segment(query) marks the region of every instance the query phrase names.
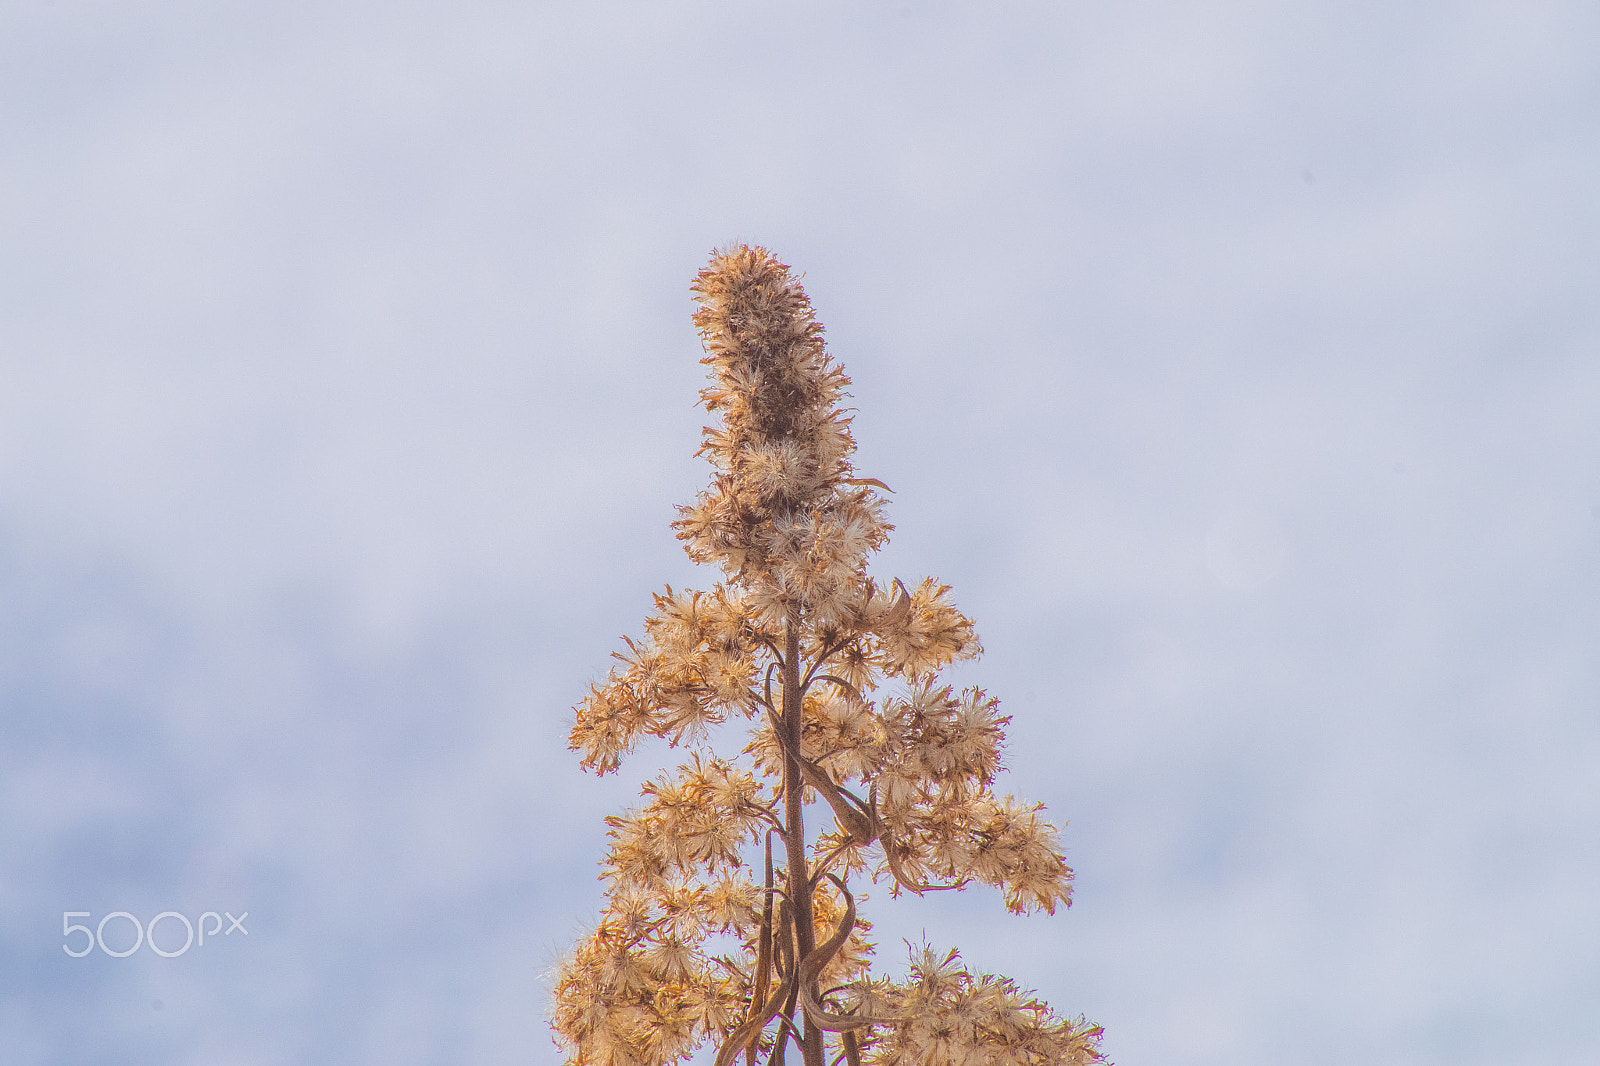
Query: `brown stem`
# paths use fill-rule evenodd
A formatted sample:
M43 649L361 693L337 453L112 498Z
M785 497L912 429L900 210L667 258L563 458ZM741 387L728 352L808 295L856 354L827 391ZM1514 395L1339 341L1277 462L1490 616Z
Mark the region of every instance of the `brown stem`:
M814 915L811 886L808 871L803 819L804 785L799 759L803 722L799 653L801 618L798 604L789 604L785 630L786 649L782 664L783 729L786 734L784 776L787 860L790 905L794 923L797 959L807 958L815 948ZM808 1021L805 1025L801 1044L804 1066L825 1066L821 1031Z
M717 1055L714 1066L729 1066L737 1057L739 1052L749 1041L758 1039L767 1022L780 1013L792 1013L797 984L798 970L791 970L787 978L754 1016L734 1030Z
M842 1039L847 1066L861 1066L861 1062L857 1038L854 1032L848 1031L842 1034Z
M773 938L772 920L773 916L773 887L772 832L767 832L765 840L764 893L755 982L748 1021L753 1019L767 1000L771 973ZM754 1066L760 1031L752 1035L746 1048L746 1066Z
M840 891L846 902L846 911L833 935L810 956L803 959L799 967L799 997L808 1024L824 1030L844 1033L871 1025L897 1022L902 1019L874 1017L862 1014L839 1014L826 1011L816 994L817 979L823 969L844 944L853 928L855 919L855 901L844 881L832 873L825 874Z
M753 1002L752 1010L746 1021L733 1030L717 1054L714 1066L728 1066L736 1060L740 1050L757 1043L768 1022L775 1016L781 1016L778 1043L774 1055L781 1063L782 1025L793 1013L798 984L798 968L794 961L792 938L789 931L790 909L786 900L779 907L774 935L781 933L775 944L778 970L784 974L784 979L758 1009Z
M773 716L774 734L785 757L786 766L792 763L800 772L803 784L811 786L828 802L841 826L854 843L863 846L870 844L877 836L872 819L870 807L857 797L835 784L825 769L800 754L798 743L790 737L786 719L779 719Z
M785 1050L791 1040L801 1046L801 1035L793 1020L795 1014L798 985L798 971L795 954L793 928L790 910L786 901L780 909L779 923L783 936L778 942L778 964L780 971L786 974L784 987L788 990L788 995L777 1015L778 1024L767 1066L784 1066Z
M775 1035L773 1047L766 1066L784 1066L786 1046L792 1040L799 1045L800 1039L791 1019L794 1009L794 995L791 991L790 997L779 1016L779 1027Z

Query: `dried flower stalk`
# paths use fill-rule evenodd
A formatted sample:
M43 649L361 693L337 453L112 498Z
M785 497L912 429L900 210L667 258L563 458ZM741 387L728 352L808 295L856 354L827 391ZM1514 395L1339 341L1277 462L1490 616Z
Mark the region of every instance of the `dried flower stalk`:
M992 792L1007 718L980 688L957 693L937 682L940 669L982 651L972 626L935 580L881 585L867 574L867 560L890 533L879 480L855 475L850 420L839 406L849 379L825 351L823 332L796 277L766 249L740 246L716 253L694 284L698 326L713 379L700 400L722 423L704 430L703 453L715 468L713 481L673 524L691 559L720 567L726 579L707 592L666 590L603 684L596 684L578 706L569 741L587 769L609 773L643 736L696 746L687 764L644 787L642 807L608 821L610 844L603 868L608 904L596 928L563 960L555 992L553 1026L573 1066L666 1066L712 1040L716 1066L782 1064L792 1046L806 1066L1023 1066L1099 1064L1099 1027L1059 1018L1007 979L967 973L955 952L914 951L909 977L901 984L870 974L870 923L857 917L852 878L888 883L892 895L956 889L977 881L999 888L1010 911L1023 913L1069 905L1072 874L1042 809ZM697 745L731 716L751 723L742 760L726 760ZM825 802L833 824L807 841L807 812Z

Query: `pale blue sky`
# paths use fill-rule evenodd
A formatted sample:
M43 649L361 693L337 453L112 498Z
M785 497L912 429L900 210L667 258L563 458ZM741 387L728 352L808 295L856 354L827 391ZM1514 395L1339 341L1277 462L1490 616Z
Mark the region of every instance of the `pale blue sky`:
M1013 716L1008 787L1064 819L1078 902L1056 918L1013 919L991 892L867 905L890 969L920 931L1103 1025L1118 1064L1576 1065L1600 1056L1600 368L1600 14L1592 4L822 4L143 4L16 0L0 8L0 1049L17 1066L557 1063L543 1017L546 970L597 910L602 821L673 757L646 748L615 779L584 776L564 744L570 708L664 583L705 586L667 527L704 481L689 283L716 244L762 242L799 269L853 387L860 471L893 485L894 537L875 572L949 581L989 652L953 679L986 686ZM248 930L173 958L63 955L61 913L249 911Z

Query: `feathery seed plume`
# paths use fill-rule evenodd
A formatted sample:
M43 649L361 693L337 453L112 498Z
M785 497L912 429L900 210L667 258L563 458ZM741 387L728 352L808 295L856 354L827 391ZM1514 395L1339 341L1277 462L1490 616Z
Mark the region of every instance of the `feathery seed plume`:
M890 533L879 479L856 475L849 418L840 406L849 380L829 355L805 292L789 268L763 248L740 246L717 252L692 285L710 382L700 400L721 423L705 428L700 452L714 467L710 486L681 511L673 527L693 561L718 566L724 579L705 592L664 590L639 639L625 638L616 668L578 704L569 742L587 769L606 774L645 736L694 747L685 765L643 786L641 807L607 819L610 843L601 869L608 903L595 928L560 965L552 1012L554 1031L572 1066L667 1066L711 1042L717 1066L779 1064L792 1049L806 1066L1083 1066L1101 1062L1098 1026L1058 1017L1010 980L966 971L955 951L914 950L908 977L900 983L872 973L871 924L857 914L865 883L885 884L892 896L991 884L1018 914L1070 904L1072 873L1042 809L993 792L1008 716L979 688L957 693L937 682L942 668L982 652L972 625L933 578L883 585L868 574L868 561ZM722 758L704 745L732 716L746 722L746 741L737 758ZM816 804L825 804L832 823L818 822Z

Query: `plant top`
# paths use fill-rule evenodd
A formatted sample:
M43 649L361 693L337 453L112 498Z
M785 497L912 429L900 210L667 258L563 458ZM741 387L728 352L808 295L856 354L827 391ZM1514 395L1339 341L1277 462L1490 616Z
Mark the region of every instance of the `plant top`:
M892 896L991 884L1015 913L1069 905L1072 873L1042 809L993 792L1007 719L984 690L940 685L939 670L982 652L972 625L935 580L883 585L868 575L867 562L889 535L882 481L855 475L850 419L840 405L850 380L830 357L800 281L765 248L740 246L717 252L693 284L698 326L712 379L700 399L721 424L705 428L701 450L715 469L711 483L673 524L691 559L719 566L725 578L706 592L667 588L608 676L579 703L569 742L587 768L606 774L647 735L694 748L686 765L644 786L642 807L608 820L610 845L602 870L608 904L597 926L561 964L552 1022L571 1063L585 1066L666 1066L712 1040L718 1065L782 1063L792 1050L806 1066L1012 1066L1098 1063L1099 1028L1061 1018L1006 978L967 972L956 953L914 948L908 978L899 982L870 973L870 923L857 915L863 881L888 884ZM730 716L749 723L739 756L720 757L705 744Z

